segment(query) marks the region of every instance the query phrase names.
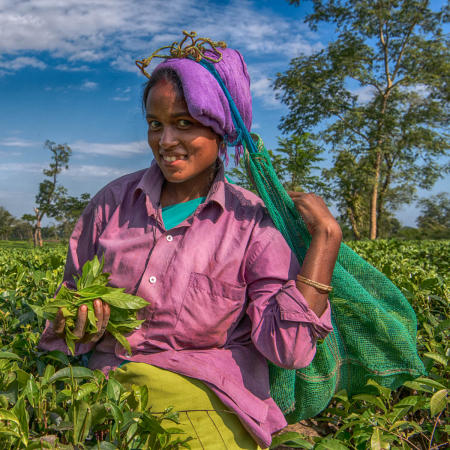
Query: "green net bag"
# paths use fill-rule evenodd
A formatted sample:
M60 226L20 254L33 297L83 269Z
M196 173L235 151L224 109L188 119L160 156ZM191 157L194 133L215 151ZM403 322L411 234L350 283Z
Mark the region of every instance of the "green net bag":
M333 293L330 299L332 314L333 331L321 342L317 344L316 356L311 364L305 368L289 371L270 364L271 395L291 423L316 415L326 407L334 393L344 388L349 395L360 392L370 378L382 385L394 389L407 380L422 375L425 371L416 349L416 319L414 311L406 299L391 281L347 246L342 243L332 279ZM281 231L301 263L310 241L308 230L293 203L278 180L262 141L259 137L256 143L257 152L246 152L245 159L247 169L277 228Z
M425 369L416 351L416 335L417 323L414 311L406 299L391 281L347 246L342 243L332 278L333 292L330 299L333 330L322 342L318 343L314 360L306 368L295 370L286 370L270 364L271 395L290 422L294 422L317 415L326 407L335 392L345 389L349 395L360 392L370 378L382 385L394 389L401 385L404 381L425 374ZM254 140L246 128L234 102L222 80L212 64L201 59L201 64L214 75L227 97L235 126L245 150L245 161L248 174L264 203L275 225L281 232L301 263L309 246L311 238L305 224L291 199L279 181L272 166L269 155L259 137Z

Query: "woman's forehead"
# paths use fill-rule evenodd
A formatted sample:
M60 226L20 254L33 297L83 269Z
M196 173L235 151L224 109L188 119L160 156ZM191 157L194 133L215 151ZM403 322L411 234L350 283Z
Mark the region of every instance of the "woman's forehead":
M175 84L168 80L160 80L150 89L146 104L147 113L151 112L151 110L158 110L168 108L174 109L180 112L189 113L187 105L184 97Z

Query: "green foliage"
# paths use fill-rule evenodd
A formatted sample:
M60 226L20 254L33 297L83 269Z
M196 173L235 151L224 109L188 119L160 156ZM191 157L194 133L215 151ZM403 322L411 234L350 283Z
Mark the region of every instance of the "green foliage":
M144 298L124 293L124 288L116 288L107 286L110 274L103 272L104 260L100 262L95 255L94 259L85 263L82 269L82 275L76 280L77 290L69 290L62 284L55 297L48 298L42 307L32 306L33 310L41 319L54 320L59 309L62 310L65 320L65 341L70 351L74 356L76 338L73 333L78 310L81 305L86 305L88 310L87 315L87 325L85 329L85 334L95 334L97 330L97 320L94 310L94 300L98 298L110 306L110 316L106 330L114 336L131 355L131 349L129 343L123 335L129 333L142 324L144 320L137 320L136 311L149 305Z
M282 138L278 139L278 148L274 151L268 150L272 164L278 178L286 190L291 191L313 191L324 196L325 198L329 198L329 190L324 182L322 182L320 177L313 173L319 169L317 164L324 159L319 156L322 151L315 144L308 132L300 135L293 135L288 138ZM234 181L241 186L256 193L252 183L247 173L245 166L244 158L242 158L238 167L232 169L229 174Z
M437 238L450 238L450 200L449 196L446 192L442 192L429 198L423 198L418 202L421 209L421 213L417 219L417 223L422 232L425 236L434 236Z
M61 223L59 233L65 237L69 236L77 219L89 201L90 195L86 193L79 198L67 195L67 190L58 183L58 176L64 169L68 169L70 157L72 152L71 148L66 144L57 144L48 140L43 145L52 153L50 165L42 171L46 178L39 185L39 189L35 199L34 214L25 214L22 218L22 220L33 226L33 238L35 246L43 247L42 225L41 223L44 217L54 218ZM54 229L56 237L58 237L58 231Z
M31 237L32 233L32 227L24 220L20 220L14 217L11 213L1 206L0 207L0 240L13 239L17 239L22 240Z
M357 236L374 238L378 236L377 227L385 215L414 200L417 186L428 189L449 169L440 162L448 149L447 136L444 132L448 118L448 93L446 81L450 62L447 37L443 34L442 25L449 19L444 9L438 12L433 11L426 0L369 1L365 0L313 0L313 12L305 19L314 30L321 22L336 26L336 39L317 53L292 59L288 71L279 74L274 84L280 98L289 108L288 114L282 119L280 128L285 132L303 133L313 131L320 145L330 148L334 155L334 166L324 173L324 179L329 179L338 206ZM298 0L291 0L291 4L298 4Z
M58 237L65 238L69 238L77 221L88 204L90 200L90 194L86 193L81 194L80 197L71 196L66 193L57 199L52 217L56 219L59 224L57 231Z
M93 371L81 365L81 358L70 358L58 351L48 352L38 352L36 346L44 325L43 320L33 313L32 307L44 307L49 292L55 292L62 277L67 248L62 247L39 249L16 248L9 246L0 250L0 449L43 449L47 448L72 449L103 449L107 450L137 448L162 449L189 448L189 438L177 429L177 414L169 408L161 414L152 414L148 407L150 395L146 386L133 386L127 389L112 377L108 381L101 371ZM92 267L82 275L79 288L85 289L94 281L102 277L98 268Z
M164 414L153 414L147 408L151 393L144 387L125 388L112 377L108 381L100 371L92 371L82 366L80 357L69 357L58 351L43 353L35 349L44 325L43 320L33 313L32 307L44 305L50 292L55 292L62 277L66 251L64 247L37 249L19 248L9 245L0 249L0 391L0 448L123 449L133 448L174 449L189 446L188 437L176 431L176 412L169 409ZM319 436L312 438L291 432L282 434L275 439L272 448L282 444L291 448L338 449L431 449L444 448L448 440L448 418L450 309L448 295L450 241L422 241L379 240L350 242L350 246L394 281L413 305L418 317L418 348L428 371L428 376L407 382L396 392L369 381L365 393L350 398L343 392L337 393L328 408L319 416L309 421L319 432ZM93 270L86 272L82 288L90 282L87 275Z

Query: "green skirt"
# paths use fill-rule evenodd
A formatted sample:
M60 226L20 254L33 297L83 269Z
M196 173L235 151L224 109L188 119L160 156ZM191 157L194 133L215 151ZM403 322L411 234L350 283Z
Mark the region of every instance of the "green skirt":
M177 374L148 364L131 362L121 366L113 372L112 376L124 385L147 385L149 389L149 399L151 412L161 412L171 405L179 414L180 425L175 425L194 439L188 442L192 449L237 449L256 450L260 448L242 425L235 413L227 409L215 394L201 381Z

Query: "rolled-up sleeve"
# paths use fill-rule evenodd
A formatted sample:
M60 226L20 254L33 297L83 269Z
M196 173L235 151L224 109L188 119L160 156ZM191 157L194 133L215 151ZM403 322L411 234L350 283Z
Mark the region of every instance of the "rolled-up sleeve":
M330 308L329 304L324 313L319 317L314 313L303 296L297 288L294 280L300 269L298 261L279 231L272 226L263 226L260 233L256 234L249 250L246 266L246 280L248 287L249 305L246 311L252 322L252 340L256 347L268 360L281 367L289 369L305 367L311 362L315 354L316 339L324 338L332 329Z

